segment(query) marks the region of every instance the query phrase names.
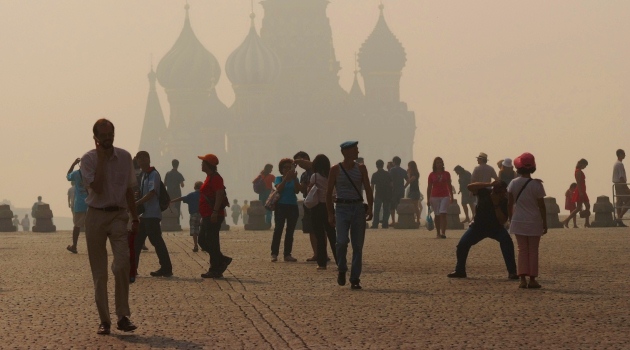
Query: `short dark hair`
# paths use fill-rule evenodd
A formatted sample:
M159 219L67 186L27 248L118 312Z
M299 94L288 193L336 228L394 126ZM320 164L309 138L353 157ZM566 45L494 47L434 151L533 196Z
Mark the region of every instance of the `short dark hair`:
M298 159L298 158L310 160L310 157L306 152L302 151L298 151L293 157L293 159Z
M173 159L172 162L172 164L173 168L177 168L179 165L179 161L177 159Z
M136 158L141 157L142 157L146 156L150 161L150 156L148 152L146 151L138 151L136 155Z
M217 170L217 166L210 163L210 162L203 160L205 161L203 161L206 165L211 171L216 172Z
M200 181L196 181L194 185L194 189L196 190L201 188L203 184L204 183Z
M588 165L588 161L585 159L583 158L579 160L576 165L576 169L580 164L584 164L586 166Z
M619 157L622 155L625 155L625 151L622 149L618 149L616 152L616 156Z
M462 171L465 169L459 165L458 165L456 166L455 166L454 170L456 173L460 171Z
M516 172L521 175L533 174L536 170L536 167L527 168L523 167L521 168L517 168Z
M115 128L113 123L107 119L103 118L99 119L98 119L93 126L93 135L96 136L97 136L98 132L97 129L99 126L110 125L111 125L112 129L112 131L115 131Z
M394 156L392 160L393 163L397 166L399 166L401 163L401 158L397 156Z
M380 159L376 161L376 165L377 169L382 169L384 166L384 161Z

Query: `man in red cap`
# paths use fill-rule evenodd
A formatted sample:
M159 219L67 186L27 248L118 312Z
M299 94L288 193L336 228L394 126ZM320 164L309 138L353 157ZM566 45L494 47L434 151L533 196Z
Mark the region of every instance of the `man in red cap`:
M199 244L203 250L209 252L210 256L210 267L207 273L201 274L201 278L222 278L223 274L233 259L223 255L220 248L220 238L219 233L221 225L225 218L226 214L225 207L230 206L227 198L223 179L217 171L218 159L214 154L207 154L203 156L198 156L202 161L201 169L207 176L200 190L200 196L199 211L202 217L202 223L199 235Z

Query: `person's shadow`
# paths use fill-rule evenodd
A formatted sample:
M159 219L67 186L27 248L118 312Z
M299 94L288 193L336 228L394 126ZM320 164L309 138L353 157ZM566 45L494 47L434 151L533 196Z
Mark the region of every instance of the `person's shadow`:
M126 334L114 334L113 336L117 338L122 341L134 344L143 344L148 345L152 348L165 348L188 349L202 349L205 345L196 343L186 340L180 340L156 335L150 336L146 336L138 335L131 333Z

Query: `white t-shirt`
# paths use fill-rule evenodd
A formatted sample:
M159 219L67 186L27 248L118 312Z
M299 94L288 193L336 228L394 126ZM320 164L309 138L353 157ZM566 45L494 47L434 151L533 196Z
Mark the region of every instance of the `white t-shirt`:
M487 164L481 164L474 168L471 178L471 183L480 182L490 182L494 179L498 179L495 169L491 166Z
M624 164L621 161L617 160L614 165L613 169L612 182L615 183L625 183L627 180ZM623 178L624 180L621 179Z
M319 202L320 203L326 203L326 195L328 182L328 178L325 177L317 173L316 173L311 176L310 180L310 184L312 184L316 185L318 189L317 191Z
M543 236L543 222L538 205L538 199L544 198L546 194L542 183L534 179L524 189L515 204L509 230L511 234L515 234L529 236ZM508 193L512 194L515 200L522 188L529 179L524 177L519 177L511 181L507 188Z

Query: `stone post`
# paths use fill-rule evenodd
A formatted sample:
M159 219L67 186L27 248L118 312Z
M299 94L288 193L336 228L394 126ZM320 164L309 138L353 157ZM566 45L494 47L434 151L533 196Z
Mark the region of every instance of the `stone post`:
M32 229L33 232L56 232L56 228L52 221L53 214L48 204L41 204L36 207L36 209L33 214L33 217L36 219L35 224Z
M547 225L548 228L562 228L563 226L559 219L560 208L556 201L555 197L545 197L544 202L546 207Z
M592 227L613 227L617 226L613 218L613 211L615 210L608 196L598 196L596 202L593 206L593 211L595 214L594 222L590 222Z
M230 227L226 222L228 217L226 216L221 225L220 231L230 231Z
M13 232L17 231L17 227L13 226L12 220L14 215L9 205L5 204L1 205L0 206L0 232Z
M400 201L396 209L398 214L398 221L396 222L395 229L415 229L420 228L414 217L415 211L413 200L408 198L404 198L400 200Z
M245 224L245 230L251 230L255 231L260 230L266 230L270 229L271 225L265 222L266 209L264 207L262 202L258 200L254 200L250 202L250 206L247 212L249 219L247 224Z
M452 230L459 230L464 229L464 224L460 222L460 216L461 210L459 205L457 199L454 199L452 203L450 203L447 209L447 229Z
M183 231L179 222L178 223L179 212L175 206L171 204L168 209L162 212L161 228L163 232Z

